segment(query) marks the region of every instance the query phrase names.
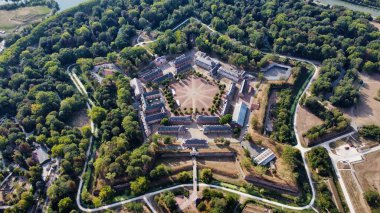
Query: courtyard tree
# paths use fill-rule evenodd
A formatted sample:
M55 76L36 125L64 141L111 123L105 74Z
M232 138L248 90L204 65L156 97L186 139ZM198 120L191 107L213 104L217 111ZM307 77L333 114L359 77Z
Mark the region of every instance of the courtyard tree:
M227 114L221 117L220 118L219 123L222 125L230 123L232 120L232 116L231 114Z
M169 119L167 118L163 118L160 123L161 125L168 126L169 124Z

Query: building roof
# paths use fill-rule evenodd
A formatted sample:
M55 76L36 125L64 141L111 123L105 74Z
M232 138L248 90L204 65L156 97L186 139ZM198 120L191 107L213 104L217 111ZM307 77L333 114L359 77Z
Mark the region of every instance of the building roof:
M161 56L156 58L153 60L158 62L159 61L166 60L166 56Z
M153 80L153 82L158 83L159 83L167 79L173 79L174 77L172 73L168 73L164 75Z
M175 58L174 63L175 66L178 66L183 64L184 63L188 62L190 60L190 56L185 56L187 55L183 54Z
M236 90L236 84L235 83L231 83L229 89L227 93L227 98L231 99L231 97L232 99L234 95Z
M174 116L169 118L169 122L174 122L187 121L191 122L192 120L192 116Z
M131 80L130 83L131 87L134 89L134 93L136 96L141 95L144 91L140 80L136 78L135 78Z
M179 132L182 131L186 131L186 129L184 125L176 125L174 126L161 126L158 128L158 132L169 131L175 131Z
M218 70L218 72L221 72L226 73L232 76L239 78L239 77L243 77L245 73L245 71L241 70L234 69L230 68L230 69L224 67L220 67Z
M236 104L235 107L233 114L232 121L240 126L244 126L244 122L245 122L248 110L248 106L244 103L240 102Z
M150 80L156 76L162 74L162 70L157 68L157 69L152 70L151 72L147 74L142 77L145 81L149 81Z
M184 146L207 146L207 141L203 139L200 139L192 138L190 139L186 139L183 143Z
M183 72L188 70L192 68L191 64L186 64L182 66L181 66L177 68L176 69L177 74L179 72Z
M159 109L163 107L164 107L164 103L160 102L162 103L157 103L155 104L146 106L146 110L145 108L146 111L155 109Z
M223 107L222 108L221 114L224 115L226 115L230 109L231 108L231 104L230 100L227 99L224 103Z
M166 113L162 112L160 113L149 115L148 114L145 118L146 122L152 121L165 118L167 115Z
M160 91L158 90L154 90L152 91L143 93L143 97L146 97L144 98L151 96L160 94Z
M210 69L216 66L218 64L208 56L204 57L203 56L199 56L196 58L196 62L200 62L200 64L204 66L208 66L209 68Z
M196 119L196 122L206 122L215 123L219 123L220 118L216 116L212 116L198 115Z
M249 83L246 79L244 80L243 81L241 85L241 87L239 93L244 94L246 93L249 88Z
M255 156L254 160L258 165L265 165L271 161L275 158L275 155L272 150L268 149L265 150L265 151L261 153L256 157Z
M232 131L230 126L226 125L204 125L203 128L204 126L204 131L207 132L220 132L218 131L228 132Z

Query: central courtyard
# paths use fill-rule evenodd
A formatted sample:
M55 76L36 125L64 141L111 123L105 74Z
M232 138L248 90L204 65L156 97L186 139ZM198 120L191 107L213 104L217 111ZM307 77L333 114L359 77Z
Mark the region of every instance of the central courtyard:
M188 78L175 83L170 86L175 92L174 99L179 102L180 108L185 109L189 109L191 108L201 110L204 108L206 112L213 104L213 99L219 91L218 86L212 82L210 82L200 77L192 76Z

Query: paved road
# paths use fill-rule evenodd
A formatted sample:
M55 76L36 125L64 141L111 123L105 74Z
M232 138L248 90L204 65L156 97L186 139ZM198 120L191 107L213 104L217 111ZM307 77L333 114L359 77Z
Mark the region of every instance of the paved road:
M156 213L157 212L151 203L147 198L146 196L143 196L143 199L148 206L152 213Z
M197 199L197 166L196 157L194 157L192 158L193 166L193 192L190 199L194 201Z
M300 140L297 128L298 110L299 112L300 102L299 104L300 99L299 98L296 108L294 117L294 121L293 125L295 134L296 135L297 145L295 146L301 153L302 158L308 178L309 184L311 188L312 194L312 198L309 204L310 207L312 207L315 201L316 194L316 190L312 180L312 176L309 167L305 158L305 153L310 150L307 150L309 149L303 147ZM299 58L297 57L292 57L280 55L280 57L287 57L291 59L300 61L311 64L314 68L314 73L312 77L308 83L305 89L300 97L301 97L308 91L311 86L312 82L318 77L319 73L319 65L313 61Z

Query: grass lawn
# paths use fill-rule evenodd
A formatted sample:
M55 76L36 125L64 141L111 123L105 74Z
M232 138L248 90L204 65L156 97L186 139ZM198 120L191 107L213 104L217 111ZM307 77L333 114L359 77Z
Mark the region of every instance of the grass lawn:
M25 7L7 11L8 10L0 10L0 30L3 30L9 32L16 29L17 27L21 27L30 24L35 23L42 20L42 18L43 18L49 14L51 10L49 8L42 6L36 6L32 7Z

